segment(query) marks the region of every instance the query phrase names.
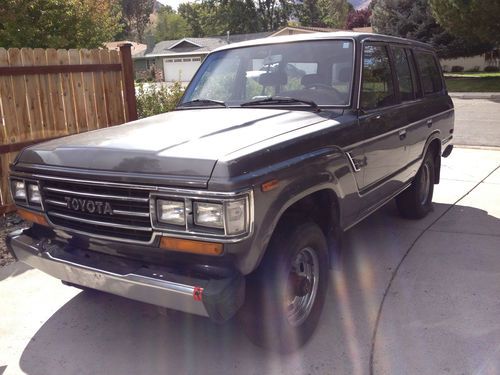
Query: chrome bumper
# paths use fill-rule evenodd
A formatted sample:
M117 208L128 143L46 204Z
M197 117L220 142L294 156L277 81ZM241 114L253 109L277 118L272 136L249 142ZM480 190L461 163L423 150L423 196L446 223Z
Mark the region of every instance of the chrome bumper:
M121 273L112 272L101 268L97 268L63 258L58 254L64 254L63 248L45 240L37 240L27 235L21 230L11 233L7 238L7 246L17 259L54 277L75 284L144 302L201 316L209 317L216 321L226 320L235 313L242 303L241 290L241 276L237 280L238 288L233 288L228 281L230 291L225 291L223 296L215 296L209 291L208 295L212 294L212 301L208 301L204 294L209 290L210 280L200 280L201 285L180 283L167 280L170 276L166 273L141 268L138 273L131 272ZM216 291L220 290L220 279L213 282L217 284ZM232 311L221 311L227 307Z

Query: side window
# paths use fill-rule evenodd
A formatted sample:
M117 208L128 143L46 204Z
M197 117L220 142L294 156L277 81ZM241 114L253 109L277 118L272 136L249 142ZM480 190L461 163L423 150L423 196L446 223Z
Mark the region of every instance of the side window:
M443 89L441 75L435 59L434 58L433 54L424 52L416 51L415 56L422 83L424 95L430 94L441 91Z
M394 89L388 53L387 48L382 45L367 45L364 47L363 62L362 86L361 99L361 107L368 110L395 104L395 100Z
M393 47L394 63L398 80L398 84L401 97L401 100L404 101L413 100L415 97L415 92L413 84L409 61L408 57L404 48L398 47Z

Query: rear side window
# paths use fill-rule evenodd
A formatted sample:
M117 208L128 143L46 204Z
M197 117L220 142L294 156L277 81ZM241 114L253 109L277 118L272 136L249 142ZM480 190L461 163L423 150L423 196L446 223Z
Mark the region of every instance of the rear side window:
M443 89L441 75L435 59L434 58L433 54L424 52L416 51L415 56L422 83L422 87L425 95L430 94L441 91Z
M363 109L368 110L395 104L394 87L392 77L388 52L386 46L382 45L367 45L364 47L363 62L362 87L360 104Z
M404 101L413 100L415 97L415 92L413 84L409 61L408 57L404 48L397 47L393 47L394 63L398 80L398 84L401 97L401 100Z

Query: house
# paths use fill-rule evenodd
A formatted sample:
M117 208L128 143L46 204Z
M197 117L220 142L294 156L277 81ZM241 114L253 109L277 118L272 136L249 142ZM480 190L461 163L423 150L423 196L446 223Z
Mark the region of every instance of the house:
M104 44L105 49L114 50L118 51L119 50L121 45L124 44L131 44L131 50L132 56L141 54L142 53L147 49L147 45L135 42L124 40L126 41L118 41L108 42Z
M266 32L261 33L243 34L198 38L188 37L176 40L161 41L151 48L133 56L136 78L143 78L154 77L156 81L175 82L179 81L185 85L189 82L207 54L217 48L232 43L261 38L269 36L272 33Z

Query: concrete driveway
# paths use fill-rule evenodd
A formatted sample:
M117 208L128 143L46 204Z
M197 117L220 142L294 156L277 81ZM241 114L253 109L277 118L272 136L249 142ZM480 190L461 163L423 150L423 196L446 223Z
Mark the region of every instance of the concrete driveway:
M298 352L285 356L269 353L251 345L236 322L217 327L205 319L163 310L153 306L97 292L81 292L39 272L18 263L0 269L0 374L162 374L433 374L499 374L500 365L500 150L455 149L450 158L444 160L441 184L436 187L433 213L420 222L399 219L395 206L392 202L346 234L346 247L332 270L328 298L318 329L310 342Z

